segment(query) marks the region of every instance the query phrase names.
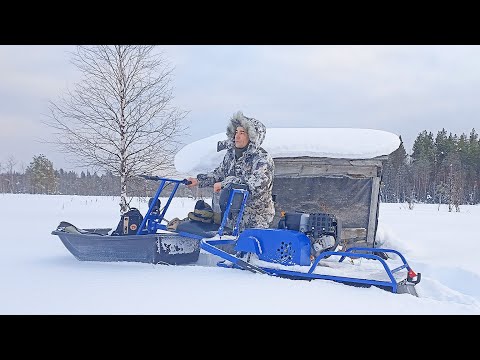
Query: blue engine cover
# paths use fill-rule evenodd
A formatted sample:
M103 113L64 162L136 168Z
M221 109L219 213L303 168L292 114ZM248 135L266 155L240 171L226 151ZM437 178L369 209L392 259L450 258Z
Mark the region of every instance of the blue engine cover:
M309 238L303 233L295 230L279 229L247 229L239 234L235 248L236 251L240 251L249 252L257 254L260 260L287 265L311 265L310 257L311 245Z

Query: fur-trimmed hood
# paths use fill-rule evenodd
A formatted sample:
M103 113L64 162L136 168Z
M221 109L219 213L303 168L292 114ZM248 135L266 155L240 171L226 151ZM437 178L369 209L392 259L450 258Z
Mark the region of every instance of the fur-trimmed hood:
M226 134L231 145L234 146L235 132L237 127L240 126L246 130L249 137L250 142L256 150L262 145L265 138L266 132L266 126L257 119L251 118L244 116L242 112L238 110L231 118L227 127Z

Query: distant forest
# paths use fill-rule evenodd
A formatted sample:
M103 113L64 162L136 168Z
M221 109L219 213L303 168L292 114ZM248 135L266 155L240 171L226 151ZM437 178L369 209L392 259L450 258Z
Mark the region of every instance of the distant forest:
M459 205L480 203L480 139L474 128L469 134L456 135L443 129L435 134L423 130L414 141L411 154L407 154L402 142L397 150L390 154L384 163L380 194L381 202L420 203L446 204L458 210ZM23 173L15 170L16 161L12 156L0 165L0 193L58 194L73 195L118 196L120 192L120 178L109 173L98 175L97 173L57 170L44 154L36 155ZM129 184L129 196L150 197L156 191L158 183L137 178ZM208 196L207 189L193 191L185 187L180 187L176 196ZM171 189L165 189L167 196Z

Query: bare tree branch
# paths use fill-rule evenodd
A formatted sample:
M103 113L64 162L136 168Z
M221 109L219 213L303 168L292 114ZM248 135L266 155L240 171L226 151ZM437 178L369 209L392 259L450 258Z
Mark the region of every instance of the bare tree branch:
M187 129L183 121L188 113L172 106L173 94L171 85L173 69L169 67L162 55L154 53L155 46L135 45L117 45L115 46L78 46L76 53L72 54L72 62L82 74L82 79L75 87L73 91L69 91L56 102L50 101L48 119L45 123L55 130L53 139L47 142L55 144L65 153L80 161L79 165L110 172L121 177L121 213L128 210L126 199L128 182L133 177L139 174L171 173L174 156L181 144L180 139Z

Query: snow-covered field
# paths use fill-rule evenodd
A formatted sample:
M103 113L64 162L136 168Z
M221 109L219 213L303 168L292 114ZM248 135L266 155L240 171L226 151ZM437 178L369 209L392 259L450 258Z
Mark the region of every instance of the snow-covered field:
M416 204L412 211L404 204L381 204L377 239L383 246L401 251L415 271L422 273L422 280L416 287L419 297L403 294L395 294L376 288L358 288L323 280L297 281L213 266L173 266L132 263L99 263L78 261L72 256L57 237L50 234L63 219L83 228L96 227L116 227L119 220L118 197L97 197L0 194L1 243L0 260L0 314L480 314L480 262L476 259L480 248L477 223L480 218L480 206L461 206L461 212L449 212L445 206ZM167 214L168 219L175 217L183 218L194 207L195 199L175 198ZM136 199L131 203L145 214L147 207L146 202Z

